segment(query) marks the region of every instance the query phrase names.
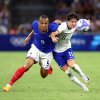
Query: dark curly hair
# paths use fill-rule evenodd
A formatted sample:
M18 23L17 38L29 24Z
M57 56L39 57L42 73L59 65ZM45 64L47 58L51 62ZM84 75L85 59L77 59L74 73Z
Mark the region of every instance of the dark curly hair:
M75 19L78 21L79 19L79 15L77 13L73 12L69 13L68 13L66 17L68 21L69 21L74 18Z

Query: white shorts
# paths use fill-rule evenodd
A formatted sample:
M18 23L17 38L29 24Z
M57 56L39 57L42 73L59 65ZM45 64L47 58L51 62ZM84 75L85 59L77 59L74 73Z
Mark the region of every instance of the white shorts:
M44 53L39 50L34 44L32 44L30 49L27 54L27 58L32 58L33 59L41 65L41 67L43 67L45 69L49 69L52 58L53 58L52 53L53 52L48 53Z

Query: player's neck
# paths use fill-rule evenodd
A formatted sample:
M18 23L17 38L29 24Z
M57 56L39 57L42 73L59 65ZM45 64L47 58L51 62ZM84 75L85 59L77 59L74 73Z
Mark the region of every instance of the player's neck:
M47 31L48 30L44 31L39 31L42 33L46 33Z
M40 28L39 31L43 34L47 32L49 30L42 31Z

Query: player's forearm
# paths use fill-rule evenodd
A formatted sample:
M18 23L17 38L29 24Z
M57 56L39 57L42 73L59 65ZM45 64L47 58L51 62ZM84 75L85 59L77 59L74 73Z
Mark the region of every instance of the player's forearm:
M29 41L32 36L33 32L34 31L29 32L31 33L26 37Z
M26 38L24 41L24 45L26 45L29 41L33 33L33 31L31 31L31 32Z
M57 33L58 34L60 33L57 31L53 32L50 34L51 39L52 38L56 37Z
M24 41L24 45L26 45L29 41L33 33L33 30L26 38Z
M58 33L58 31L54 31L56 32L52 32L50 35L51 38L54 43L57 42L58 42L59 38L56 36Z

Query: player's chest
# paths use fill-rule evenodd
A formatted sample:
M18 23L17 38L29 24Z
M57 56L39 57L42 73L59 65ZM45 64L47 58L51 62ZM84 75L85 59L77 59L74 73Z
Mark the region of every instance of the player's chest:
M70 39L72 35L72 33L66 33L62 32L62 33L58 35L59 39L63 40L68 39Z
M48 38L50 33L51 32L44 32L46 33L42 32L38 31L40 30L35 30L34 33L35 36L42 38Z

